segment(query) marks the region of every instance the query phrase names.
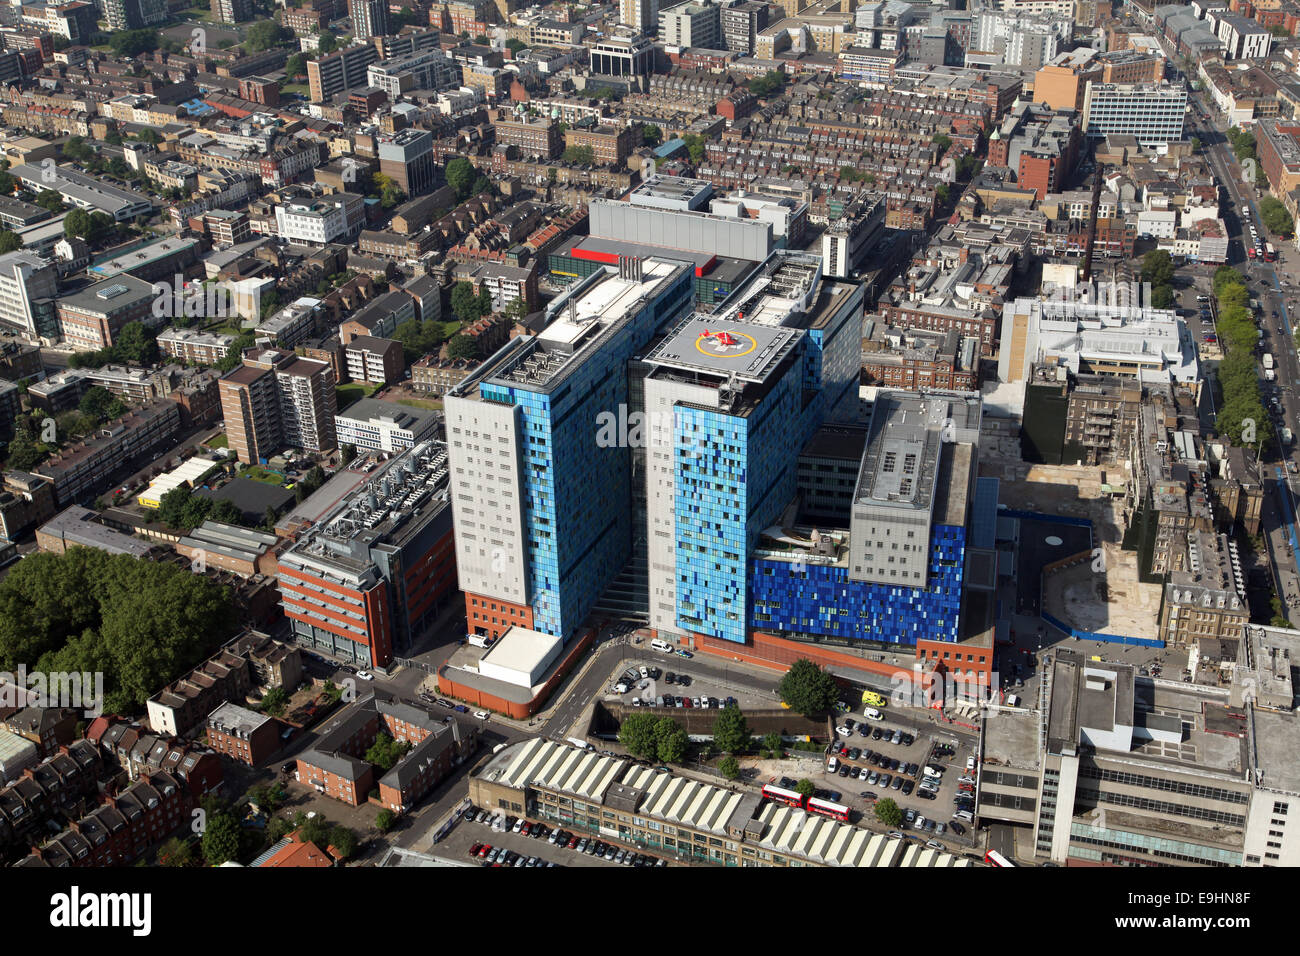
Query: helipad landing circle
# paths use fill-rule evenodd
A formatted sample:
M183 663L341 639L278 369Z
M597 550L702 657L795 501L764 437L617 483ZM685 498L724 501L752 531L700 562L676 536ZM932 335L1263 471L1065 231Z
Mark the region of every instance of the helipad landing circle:
M731 330L725 330L715 333L703 333L696 338L695 348L703 354L717 358L737 358L751 353L758 347L754 337L745 333Z

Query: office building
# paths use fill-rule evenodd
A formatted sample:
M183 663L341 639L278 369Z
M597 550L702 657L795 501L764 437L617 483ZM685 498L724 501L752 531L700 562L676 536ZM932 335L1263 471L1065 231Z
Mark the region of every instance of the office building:
M711 49L723 49L720 25L720 6L706 0L702 3L690 0L660 11L658 41L668 47Z
M54 264L30 252L19 250L0 255L0 323L33 338L49 339L51 345L59 336L54 298L57 292L58 269Z
M439 413L374 399L363 399L337 415L335 420L339 445L352 445L361 455L367 452L390 453L406 450L436 436L442 419Z
M653 70L655 59L655 46L640 32L616 30L613 35L600 39L590 50L590 66L593 74L614 77L648 77Z
M123 326L134 321L143 321L147 324L153 324L152 308L157 297L154 287L147 282L128 275L123 275L96 283L72 295L60 297L57 304L60 332L66 343L74 349L94 351L111 347Z
M9 170L10 174L35 194L48 190L58 191L65 204L89 211L100 211L112 216L116 222L126 222L152 213L154 205L148 196L111 184L66 165L45 166L41 164L25 163Z
M1085 135L1091 138L1104 138L1114 135L1132 135L1142 147L1164 145L1182 139L1188 103L1186 86L1180 83L1156 84L1122 84L1089 82L1085 91L1082 125Z
M827 277L847 278L865 266L869 257L885 236L886 199L879 195L867 195L850 204L839 218L832 221L823 232L821 252Z
M348 378L353 381L375 384L392 384L400 381L404 369L403 346L399 341L369 336L357 336L344 347L344 362Z
M363 218L364 197L350 193L338 193L318 199L303 199L276 206L275 213L277 231L280 237L292 243L320 246L341 240L354 238L359 233ZM428 167L432 167L432 157L426 157Z
M447 453L440 442L425 441L381 464L366 482L333 506L280 557L278 568L283 609L298 646L363 666L387 667L396 655L408 649L419 633L456 594L456 562L447 487Z
M411 55L371 64L367 69L367 82L370 87L383 90L388 94L390 100L397 100L404 93L414 90L438 91L456 87L460 84L462 74L459 64L444 52L437 49L419 51Z
M390 177L409 198L429 193L438 180L438 170L433 151L433 136L428 130L407 129L379 141L378 152L381 173Z
M632 448L639 439L623 434L609 416L626 420L635 401L628 382L628 361L657 331L683 316L691 303L691 270L686 263L657 258L623 263L578 282L547 308L550 320L539 335L512 339L444 397L460 587L465 593L467 619L472 632L498 636L513 624L569 640L585 621L591 608L628 559L634 535Z

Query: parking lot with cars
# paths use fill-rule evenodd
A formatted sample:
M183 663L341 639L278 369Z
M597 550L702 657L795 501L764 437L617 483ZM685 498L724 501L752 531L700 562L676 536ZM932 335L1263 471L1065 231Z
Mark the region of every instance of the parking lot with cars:
M845 714L836 723L836 738L828 747L822 775L812 780L825 798L858 810L867 824L875 821L874 804L888 796L905 811L903 830L914 830L919 837L954 840L970 845L975 799L975 775L971 744L956 737L916 727L912 719L868 708L878 719Z
M629 706L674 709L720 709L732 703L744 708L748 706L773 706L771 699L761 700L753 695L742 692L738 695L707 675L702 677L692 672L691 660L676 654L662 654L625 660L611 678L608 692Z
M600 865L634 867L662 867L668 865L662 858L615 845L590 836L545 823L531 821L494 811L470 807L456 831L457 840L443 845L448 854L460 854L485 866L526 868Z

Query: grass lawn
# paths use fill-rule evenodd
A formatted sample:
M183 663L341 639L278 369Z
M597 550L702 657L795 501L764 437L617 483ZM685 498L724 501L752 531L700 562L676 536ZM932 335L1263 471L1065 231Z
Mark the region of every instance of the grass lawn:
M292 83L290 84L285 84L281 86L281 93L295 93L310 94L310 84L302 83Z
M363 398L367 398L373 395L381 386L377 385L368 385L361 383L350 383L345 385L341 385L336 388L337 404L337 410L341 412Z
M454 335L461 329L462 323L456 319L451 321L444 321L440 323L441 334L446 338L450 338Z
M228 448L228 439L226 433L219 433L205 443L207 447L215 449L222 448Z
M283 485L283 480L280 476L268 471L260 465L253 465L239 472L237 476L278 486Z
M429 400L402 398L397 398L397 403L412 407L429 410L442 410L444 406L442 402L437 400Z

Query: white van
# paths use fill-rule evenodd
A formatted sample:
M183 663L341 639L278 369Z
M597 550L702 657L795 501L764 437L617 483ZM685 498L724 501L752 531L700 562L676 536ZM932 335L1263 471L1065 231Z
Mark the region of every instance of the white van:
M938 770L933 767L926 765L923 769L923 774L927 777L937 780L942 780L942 771Z
M868 719L874 721L884 721L884 716L880 711L873 708L866 708L863 712L863 716Z
M667 642L660 639L655 639L651 641L651 646L654 650L666 653L672 653L673 651L672 646Z
M567 742L576 747L583 750L592 750L594 749L587 741L574 737L566 738Z

